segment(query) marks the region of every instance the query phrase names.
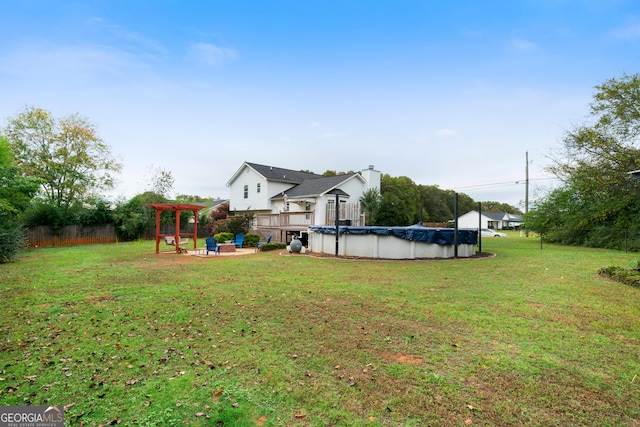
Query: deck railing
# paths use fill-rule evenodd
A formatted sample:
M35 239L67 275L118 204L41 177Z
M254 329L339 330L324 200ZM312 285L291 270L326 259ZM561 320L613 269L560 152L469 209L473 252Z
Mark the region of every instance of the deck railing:
M314 225L314 211L304 211L302 212L282 212L275 214L260 214L256 215L256 224L258 228L263 227L267 228L270 227L277 227L281 228L296 227Z

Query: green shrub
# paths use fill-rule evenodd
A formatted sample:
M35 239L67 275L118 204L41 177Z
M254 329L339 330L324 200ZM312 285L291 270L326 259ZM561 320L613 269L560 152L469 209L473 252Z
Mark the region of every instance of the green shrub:
M251 248L255 247L260 240L260 236L256 234L245 234L244 241L244 246L247 247Z
M246 234L250 229L253 223L255 218L254 214L250 212L241 213L216 222L216 229L221 232L230 232L234 234L239 234L241 233Z
M630 269L614 266L609 266L598 270L598 274L607 277L611 278L613 280L635 287L640 288L640 271L634 269Z
M229 232L220 232L222 233L215 234L214 237L220 245L220 243L225 243L226 241L230 241L234 240L235 236L233 233Z
M11 223L5 225L0 224L0 263L15 261L18 256L20 251L26 247L26 242L24 236L22 227Z
M261 245L259 249L261 251L269 251L281 249L286 249L286 244L281 242L269 242L271 243Z

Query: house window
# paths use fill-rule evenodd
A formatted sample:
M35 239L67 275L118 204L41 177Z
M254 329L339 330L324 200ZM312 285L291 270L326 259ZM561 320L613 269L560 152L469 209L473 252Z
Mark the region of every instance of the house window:
M248 185L244 185L244 198L247 199L248 197Z
M257 187L256 189L257 193L260 193L261 187L261 183L257 183Z
M305 205L305 209L306 211L310 211L311 209L311 205L310 203L306 203Z

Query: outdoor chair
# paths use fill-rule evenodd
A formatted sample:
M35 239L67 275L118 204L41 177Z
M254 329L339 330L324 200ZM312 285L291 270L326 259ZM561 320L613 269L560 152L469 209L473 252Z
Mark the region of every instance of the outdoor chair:
M259 249L259 248L261 245L270 243L272 237L273 236L269 235L266 241L258 242L255 249L256 253Z
M206 239L206 254L207 256L211 250L217 254L215 255L219 255L220 249L220 248L217 243L217 241L214 237L210 237Z
M241 248L242 248L244 240L244 234L240 233L236 235L235 238L231 243L235 244L236 247Z

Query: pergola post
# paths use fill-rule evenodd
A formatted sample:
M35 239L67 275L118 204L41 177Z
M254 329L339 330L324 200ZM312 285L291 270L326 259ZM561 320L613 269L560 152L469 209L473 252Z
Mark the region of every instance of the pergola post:
M162 210L160 209L156 209L156 254L160 253L159 252L160 236L160 218Z
M176 252L180 254L180 215L181 211L180 209L176 209L175 232L175 240Z

